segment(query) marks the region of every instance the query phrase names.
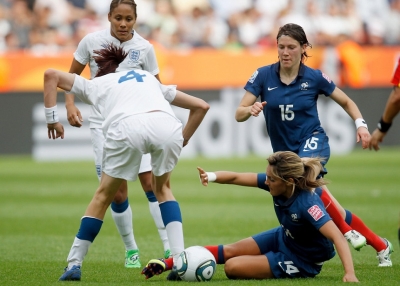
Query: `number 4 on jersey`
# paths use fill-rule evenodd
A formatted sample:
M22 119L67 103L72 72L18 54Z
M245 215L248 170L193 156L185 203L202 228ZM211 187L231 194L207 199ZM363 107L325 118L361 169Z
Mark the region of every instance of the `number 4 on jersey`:
M145 74L141 74L137 73L133 70L131 71L130 71L125 75L120 78L118 82L119 83L121 83L128 80L136 79L137 82L143 82L143 77L147 76Z

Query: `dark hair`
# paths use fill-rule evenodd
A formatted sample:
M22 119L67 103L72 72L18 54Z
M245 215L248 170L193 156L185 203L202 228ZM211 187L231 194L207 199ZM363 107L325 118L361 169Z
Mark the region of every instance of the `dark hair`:
M103 45L103 49L97 50L92 51L99 56L93 56L95 61L98 66L98 70L95 77L99 77L110 73L114 73L117 68L121 62L125 59L128 53L124 51L122 47L118 47L111 43L107 43Z
M131 5L134 11L135 19L137 19L137 11L136 7L137 5L134 0L112 0L110 4L109 14L113 14L112 13L116 7L117 7L121 4L124 4Z
M305 45L311 48L312 48L312 45L308 42L307 37L302 27L296 24L290 23L285 25L281 27L280 26L276 39L278 43L279 38L284 35L290 37L299 42L301 46ZM302 60L301 58L302 62L304 59L309 57L306 52L306 51L302 54Z
M321 161L323 161L323 158L316 157L314 158L300 158L296 153L289 151L280 151L273 154L269 156L267 160L269 163L270 169L272 176L279 178L285 181L292 177L297 188L304 190L311 190L314 188L325 185L327 182L322 178L317 178L320 173L322 168Z

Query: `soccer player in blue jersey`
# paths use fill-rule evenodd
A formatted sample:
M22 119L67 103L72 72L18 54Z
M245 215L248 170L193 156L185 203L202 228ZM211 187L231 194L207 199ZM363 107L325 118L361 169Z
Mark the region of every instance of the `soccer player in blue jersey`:
M318 115L317 104L318 96L322 94L331 98L343 108L355 122L357 130L356 141L361 142L363 149L368 148L371 135L363 118L355 102L336 86L329 77L320 71L306 66L304 62L308 56L307 49L311 46L302 27L296 24L286 24L280 28L277 36L278 62L270 65L259 68L255 71L244 87L246 91L236 111L235 119L239 122L244 122L252 116L258 116L262 111L265 118L267 129L274 152L281 151L293 151L301 157L324 157L323 166L328 162L330 155L329 139L321 125ZM379 266L392 266L389 256L393 250L389 241L378 236L367 227L360 218L348 211L345 211L324 185L322 189L321 199L333 202L329 207L336 216L335 220L339 221L341 215L350 227L365 236L367 243L373 247L377 252L379 260ZM321 175L327 173L325 167ZM260 103L256 100L260 96ZM357 240L360 236L353 238ZM346 227L345 222L342 227Z
M326 183L322 177L316 178L322 169L321 158L311 158L307 160L303 160L292 151L275 152L267 159L269 164L265 173L258 178L258 184L272 195L274 207L280 226L241 240L232 244L224 245L205 246L214 256L218 264L225 264L224 270L229 279L262 279L314 277L320 273L324 262L334 257L336 248L342 262L345 273L343 277L343 282L358 282L353 265L352 257L347 242L331 219L318 195L313 190L318 190ZM148 278L168 270L172 270L172 259L152 259L141 272ZM168 277L173 276L173 270Z

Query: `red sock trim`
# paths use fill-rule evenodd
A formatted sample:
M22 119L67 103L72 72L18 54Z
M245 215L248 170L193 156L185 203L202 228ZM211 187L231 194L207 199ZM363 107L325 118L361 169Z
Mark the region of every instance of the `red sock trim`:
M332 219L332 220L337 226L343 235L344 234L352 229L345 221L336 205L335 204L331 199L328 193L323 189L320 197L328 213Z
M203 246L207 249L212 253L216 261L218 262L218 245L213 245L215 246Z
M170 258L164 259L165 265L166 263L166 269L164 270L171 270L173 266L173 259L171 256Z

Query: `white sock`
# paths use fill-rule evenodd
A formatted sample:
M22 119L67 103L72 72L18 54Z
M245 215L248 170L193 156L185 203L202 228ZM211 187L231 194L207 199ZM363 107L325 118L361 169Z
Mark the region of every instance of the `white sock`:
M74 241L70 250L68 257L67 256L68 268L66 269L70 269L73 265L77 265L81 266L90 246L93 243L87 240L82 240L76 237L75 237Z
M170 249L167 232L162 219L161 214L161 213L158 202L150 202L149 200L149 206L150 212L153 218L155 223L158 230L158 232L163 244L164 250L165 251Z
M120 234L125 246L126 251L127 250L134 250L138 249L136 242L134 238L133 228L132 217L132 211L130 205L129 205L127 209L123 212L121 213L114 212L111 208L111 213L119 233Z
M179 256L179 255L184 249L184 245L183 230L182 223L177 221L173 221L166 226L166 232L167 230L169 240L171 253L173 257L174 265L176 261L176 260Z

